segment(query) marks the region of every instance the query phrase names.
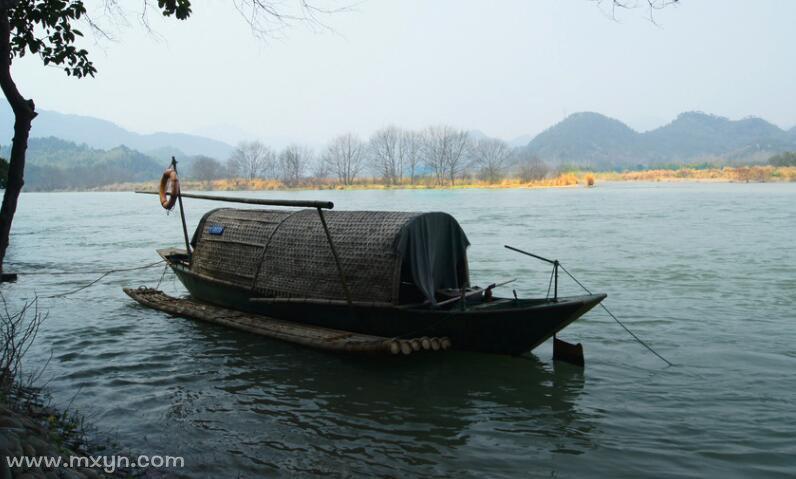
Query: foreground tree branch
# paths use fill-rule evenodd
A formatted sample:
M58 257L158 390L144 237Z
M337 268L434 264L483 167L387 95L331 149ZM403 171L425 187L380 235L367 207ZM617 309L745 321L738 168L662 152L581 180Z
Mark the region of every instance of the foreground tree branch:
M671 5L678 4L680 0L612 0L608 1L604 0L594 0L599 6L609 2L611 17L616 20L616 13L617 9L633 9L641 7L646 7L648 10L648 17L651 22L656 24L655 17L655 11L663 9Z
M11 75L11 32L8 9L3 8L0 12L0 58L0 86L11 107L15 117L14 134L9 161L8 177L7 184L0 209L0 274L2 274L5 255L9 242L10 229L17 206L18 198L24 184L24 176L25 158L28 140L32 122L36 115L34 102L24 98L18 89Z
M3 277L3 266L19 196L24 184L25 157L32 123L36 115L34 102L23 97L12 78L11 69L13 59L28 54L39 56L45 66L59 66L67 75L79 78L95 75L96 69L89 58L87 50L78 47L77 43L84 34L75 26L81 23L105 39L111 35L89 16L83 0L0 0L0 86L15 115L14 136L9 160L8 181L0 210L0 283ZM334 13L343 9L325 9L315 6L308 0L298 0L292 9L278 0L233 0L232 6L241 12L255 35L263 36L300 22L324 26L318 19L319 15ZM162 16L184 21L192 15L192 0L140 0L141 11L137 13L145 27L149 29L148 16L150 11L155 11ZM130 15L120 0L105 0L102 5L106 16L116 19L124 19Z

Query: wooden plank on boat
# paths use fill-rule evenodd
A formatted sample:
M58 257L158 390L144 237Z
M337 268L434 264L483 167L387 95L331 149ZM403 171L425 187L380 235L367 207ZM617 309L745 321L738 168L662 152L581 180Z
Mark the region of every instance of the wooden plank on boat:
M402 354L406 355L421 351L435 351L449 349L452 345L447 337L435 338L416 338L402 339L368 335L310 325L301 324L234 310L204 303L188 298L175 298L155 289L143 288L123 288L124 292L133 299L143 305L170 314L222 325L236 329L313 348L330 351L367 353Z
M326 299L316 298L293 297L285 298L278 297L274 298L250 298L249 301L258 303L275 304L306 304L329 305L347 306L352 305L359 307L372 308L392 308L397 307L391 303L372 301L368 302L364 301L353 301L350 303L345 300Z

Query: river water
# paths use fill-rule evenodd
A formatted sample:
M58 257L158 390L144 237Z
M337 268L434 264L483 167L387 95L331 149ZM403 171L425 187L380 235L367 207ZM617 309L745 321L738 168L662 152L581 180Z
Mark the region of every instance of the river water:
M31 371L50 360L43 376L59 405L72 404L121 452L185 456L186 468L171 473L208 477L306 476L453 477L694 477L777 477L796 472L796 184L616 183L590 189L258 192L249 196L333 200L339 209L441 210L453 214L469 234L472 281L481 285L518 276L513 286L522 295L545 295L549 267L504 249L505 243L558 259L592 290L609 293L606 304L635 332L675 365L670 367L641 347L602 311L595 310L563 331L562 339L585 344L586 369L552 362L549 342L522 358L452 353L377 361L332 355L166 315L138 306L122 293L121 287L157 284L162 267L113 274L89 288L62 298L44 298L76 289L110 269L139 266L159 260L153 249L182 243L179 214L165 214L153 196L124 193L23 193L8 260L21 275L17 285L3 285L3 293L13 304L36 295L49 315L26 362ZM212 203L186 199L190 229ZM171 295L184 292L169 273L160 286ZM562 294L579 293L577 285L562 278Z

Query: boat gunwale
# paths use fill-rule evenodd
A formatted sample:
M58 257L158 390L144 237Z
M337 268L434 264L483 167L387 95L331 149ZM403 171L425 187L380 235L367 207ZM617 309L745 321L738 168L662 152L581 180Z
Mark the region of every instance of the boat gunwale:
M415 305L397 305L389 303L370 303L356 304L351 306L345 305L328 305L336 307L349 307L386 310L390 309L423 314L462 316L504 315L510 312L514 313L544 308L560 308L576 303L588 304L593 303L597 304L608 296L603 293L553 298L530 298L518 299L494 297L495 300L504 299L509 299L512 307L505 303L498 304L499 308L491 309L486 307L475 310L459 309L455 304L449 309L434 309L427 306L422 308ZM249 290L231 282L193 271L183 262L173 260L172 256L183 254L185 253L174 248L156 250L167 263L176 272L196 277L209 282L244 291ZM295 304L308 304L300 302L303 299L317 299L321 300L325 298L298 298ZM518 306L517 301L525 303ZM533 304L526 303L533 300Z

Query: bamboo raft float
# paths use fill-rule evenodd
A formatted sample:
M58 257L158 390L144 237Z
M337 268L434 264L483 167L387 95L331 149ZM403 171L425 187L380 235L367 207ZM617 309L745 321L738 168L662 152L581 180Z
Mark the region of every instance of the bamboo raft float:
M221 325L259 335L325 351L393 355L409 355L416 352L429 352L449 350L452 346L450 339L446 337L390 338L351 332L271 318L266 316L243 312L201 302L188 298L175 298L153 288L141 287L139 288L122 288L127 295L144 306L178 316Z

